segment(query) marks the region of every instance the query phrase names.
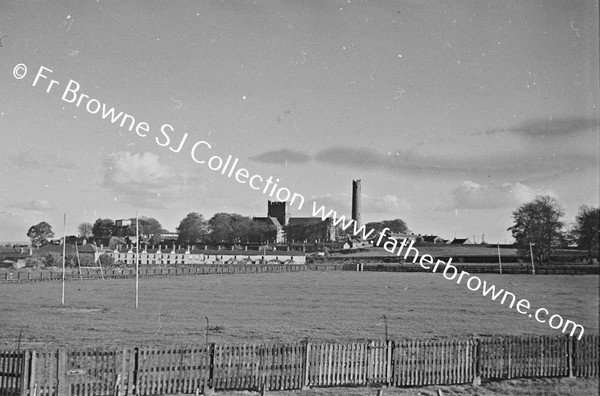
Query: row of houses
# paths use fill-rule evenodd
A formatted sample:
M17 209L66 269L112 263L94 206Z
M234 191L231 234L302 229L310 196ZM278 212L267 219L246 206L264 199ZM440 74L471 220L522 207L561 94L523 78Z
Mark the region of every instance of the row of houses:
M134 245L125 243L118 238L111 238L109 245L81 244L73 244L67 243L64 247L66 255L76 256L83 263L97 265L101 255L106 255L112 258L115 263L131 265L136 263L136 254L141 265L181 265L244 262L248 263L271 262L302 264L306 263L306 253L303 249L295 250L287 247L264 247L260 249L248 249L248 247L233 246L226 248L220 245L210 249L206 244L203 248L192 246L159 246L155 247L141 246L138 253ZM16 269L26 266L28 259L39 257L46 257L51 254L62 256L64 245L51 243L37 249L29 248L2 248L0 252L1 266Z
M161 248L144 248L138 253L132 246L126 251L117 250L105 253L111 255L116 263L135 264L136 256L138 254L139 264L146 265L177 265L200 264L237 263L243 262L248 263L271 262L302 264L306 264L306 256L305 252L292 250L271 250L225 249L193 249L189 248L183 249L174 247L161 250Z

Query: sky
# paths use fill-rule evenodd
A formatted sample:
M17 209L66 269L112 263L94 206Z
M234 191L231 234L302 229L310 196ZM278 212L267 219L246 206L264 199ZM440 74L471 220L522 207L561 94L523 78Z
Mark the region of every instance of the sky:
M44 220L61 236L65 213L67 234L76 234L78 224L104 218L154 217L171 232L189 212L200 212L206 219L219 212L265 217L269 195L209 168L209 157L233 158L252 175L279 180L278 185L306 198L303 209L293 208L292 216L311 216L313 202L350 216L352 180L362 179L362 218L365 222L402 218L413 233L511 243L512 211L539 195L552 195L565 211L565 223L571 223L581 205L599 206L599 14L596 2L567 0L529 1L357 1L297 2L245 1L167 2L45 1L0 2L0 241L25 241L28 228ZM102 116L101 106L134 117L133 129Z

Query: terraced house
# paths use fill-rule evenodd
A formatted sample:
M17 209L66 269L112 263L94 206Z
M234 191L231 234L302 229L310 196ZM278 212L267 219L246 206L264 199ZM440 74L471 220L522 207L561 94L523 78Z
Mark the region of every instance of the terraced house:
M236 249L235 248L227 249L219 247L216 249L198 249L191 247L182 248L179 246L151 248L144 246L139 252L139 263L143 265L169 265L192 264L248 263L270 262L275 261L282 263L305 264L306 260L305 252L292 250L260 250ZM116 263L131 264L135 264L136 249L130 245L123 249L108 250L104 252L112 257Z

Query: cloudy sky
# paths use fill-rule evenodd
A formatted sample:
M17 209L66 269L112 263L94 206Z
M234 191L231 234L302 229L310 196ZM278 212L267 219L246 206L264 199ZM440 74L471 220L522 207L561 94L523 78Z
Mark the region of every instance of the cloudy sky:
M267 196L192 160L191 149L198 140L210 143L197 151L197 159L230 155L252 174L281 179L279 184L314 201L349 215L352 179L363 179L363 221L403 218L414 233L485 239L492 242L510 241L511 211L540 194L553 195L565 209L567 222L572 221L579 205L599 205L598 10L594 1L362 1L292 2L248 1L166 2L45 1L0 3L0 163L0 240L25 240L28 227L46 220L62 235L62 215L67 214L67 233L75 233L78 223L107 217L115 219L142 215L155 217L172 232L185 215L194 210L208 217L221 211L265 216ZM100 104L127 114L149 127L132 131L95 113ZM79 84L78 103L64 93L71 79ZM169 145L160 127L169 124ZM309 204L296 215L310 215ZM44 74L33 85L41 66Z

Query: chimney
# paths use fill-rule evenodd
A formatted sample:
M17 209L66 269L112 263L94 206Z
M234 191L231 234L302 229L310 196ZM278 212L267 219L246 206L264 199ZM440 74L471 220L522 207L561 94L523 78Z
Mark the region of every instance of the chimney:
M352 218L355 222L357 224L357 228L361 226L361 180L359 179L357 180L353 180L352 189Z
M208 248L207 245L204 245L204 249L205 251L209 249Z
M245 245L244 250L245 251L249 250L248 249L248 245Z
M30 248L28 250L29 255L31 256L33 254L33 250L34 249Z
M235 249L235 245L232 245L231 248L232 251L236 250Z

